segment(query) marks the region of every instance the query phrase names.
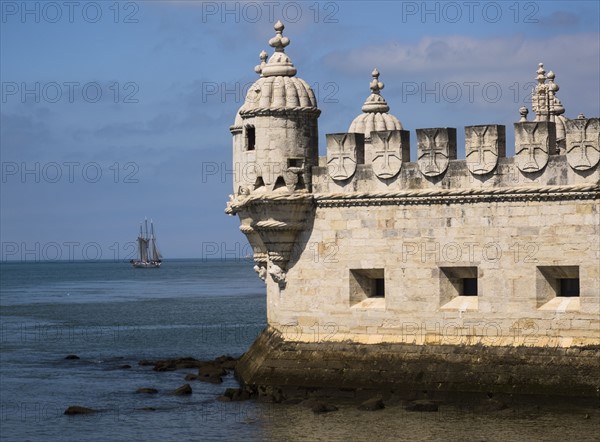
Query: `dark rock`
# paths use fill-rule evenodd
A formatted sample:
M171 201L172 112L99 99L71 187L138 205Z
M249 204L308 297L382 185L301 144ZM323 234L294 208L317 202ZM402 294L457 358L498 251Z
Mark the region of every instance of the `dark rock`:
M158 390L153 388L147 388L143 387L136 390L136 393L149 394L157 394L158 392Z
M312 411L316 414L318 414L336 411L339 409L336 406L322 402L316 402L311 408Z
M198 374L200 375L195 376L195 380L216 384L222 383L223 381L221 377L217 375L206 374L204 375Z
M128 364L124 364L117 367L120 369L131 369L132 367L132 366Z
M231 370L235 369L238 359L228 356L220 356L211 361L200 360L190 357L186 357L173 359L155 360L142 360L137 363L141 366L154 366L153 370L160 372L173 371L182 369L197 368L199 369L201 375L210 372L218 372L220 376L225 375L227 370Z
M188 381L197 380L198 378L198 376L191 373L185 376L185 380Z
M501 401L490 398L482 402L476 409L477 411L482 412L490 412L503 410L508 408L507 404Z
M97 412L98 411L90 408L74 405L76 406L70 406L65 410L64 414L67 415L71 415L88 414Z
M405 410L409 411L422 412L434 412L438 411L438 404L434 402L427 400L416 400L406 405Z
M376 397L368 400L359 405L358 409L360 410L367 411L374 411L379 410L385 408L385 406L381 398Z
M218 366L224 369L231 370L235 369L235 367L239 359L228 356L223 355L216 358L214 361Z
M222 376L227 374L226 370L224 368L216 366L212 364L205 364L207 365L202 365L198 370L198 375L201 376L208 376L217 377Z
M185 384L183 385L172 392L173 395L188 395L192 394L192 389L190 385L189 384Z
M144 407L140 410L145 411L156 411L156 408L152 407Z
M231 400L231 398L227 396L223 395L221 395L217 397L217 400L223 402L230 402Z
M242 388L227 388L225 391L223 396L229 398L230 401L243 401L251 399L252 395L251 392L246 389Z
M69 354L71 355L68 355L63 359L68 360L79 360L80 358L80 357L74 354Z

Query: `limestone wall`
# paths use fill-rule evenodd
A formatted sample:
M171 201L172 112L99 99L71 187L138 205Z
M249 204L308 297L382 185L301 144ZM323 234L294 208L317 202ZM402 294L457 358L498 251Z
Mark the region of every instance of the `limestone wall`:
M597 184L599 180L598 167L583 174L570 168L564 156L551 155L545 170L533 175L520 172L514 165L512 158L503 158L494 172L483 179L468 173L464 160L450 161L446 174L439 180L428 179L419 173L417 163L404 163L395 182L385 182L374 177L369 165L359 166L354 177L341 185L330 179L324 167L313 169L315 211L294 247L284 287L267 278L269 324L287 340L309 342L334 341L352 341L361 343L478 344L497 346L567 347L600 344L600 209ZM579 296L561 296L561 279L578 279L580 287ZM464 278L477 280L477 296L462 296ZM384 297L374 296L376 279L384 280Z

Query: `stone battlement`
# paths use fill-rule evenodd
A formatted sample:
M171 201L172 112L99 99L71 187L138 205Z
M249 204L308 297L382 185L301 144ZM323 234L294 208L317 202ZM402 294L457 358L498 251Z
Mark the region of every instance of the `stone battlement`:
M596 118L588 119L581 117L575 120L566 120L566 138L560 140L566 146L561 149L556 140L556 127L554 123L544 122L515 122L515 156L509 159L505 155L505 125L465 126L466 156L464 160L457 160L456 137L456 128L417 129L418 148L416 161L410 162L410 140L409 131L402 130L388 131L371 131L368 140L361 133L327 134L327 156L319 157L319 169L313 169L312 180L314 192L358 192L381 191L389 189L476 188L495 186L502 187L528 185L564 185L598 182L600 178L598 165L600 146L598 142L600 134L600 120Z

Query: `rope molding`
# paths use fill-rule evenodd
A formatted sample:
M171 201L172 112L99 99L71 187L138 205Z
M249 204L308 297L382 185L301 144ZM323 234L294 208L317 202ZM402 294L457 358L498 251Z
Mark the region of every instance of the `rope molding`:
M500 188L442 189L434 189L405 191L383 192L354 192L342 193L344 192L321 194L314 194L315 200L334 199L394 198L413 197L433 197L456 196L485 195L535 194L565 193L574 192L600 192L600 185L596 184L585 184L581 185L557 186L549 186L533 187L529 186Z
M285 115L289 113L302 113L313 114L317 116L322 112L316 107L312 106L303 106L287 107L285 106L283 107L254 108L248 109L241 109L239 112L240 116L245 117L261 116L274 115Z
M259 229L264 230L302 230L304 227L304 223L300 222L286 222L274 220L262 220L255 223L254 226Z
M229 214L233 214L243 207L250 204L267 204L273 202L293 204L303 200L308 203L314 200L317 206L342 205L346 204L355 205L388 204L394 202L419 203L423 204L480 200L521 200L526 198L550 200L557 199L600 199L600 184L579 184L578 185L550 186L533 187L529 186L498 188L442 189L407 190L388 192L342 192L332 193L304 194L252 195L230 203L225 212Z

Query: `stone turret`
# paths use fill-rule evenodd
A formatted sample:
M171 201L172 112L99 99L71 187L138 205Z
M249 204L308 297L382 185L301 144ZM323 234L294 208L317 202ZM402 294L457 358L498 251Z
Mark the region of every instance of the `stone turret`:
M261 63L254 68L260 77L249 89L244 103L237 113L234 124L230 129L233 136L234 188L226 213L239 215L241 222L240 230L246 235L254 251L255 271L268 284L267 272L281 289L285 287L286 268L299 232L304 229L312 206L312 167L318 165L318 129L317 120L320 114L314 92L305 81L295 76L297 71L284 49L290 44L289 38L283 36L284 25L279 21L273 26L277 34L268 41L275 51L267 62L268 54L263 50L260 55Z
M282 35L285 26L279 21L274 26L276 35L269 40L269 45L276 50L267 62L267 52L262 51L260 55L261 63L254 69L261 76L249 89L244 103L237 113L234 124L230 129L233 136L234 162L237 171L234 184L234 193L246 195L256 192L264 193L277 192L281 193L311 191L311 170L318 162L318 131L317 120L320 113L313 90L305 81L295 76L297 71L284 49L290 42L289 38Z

